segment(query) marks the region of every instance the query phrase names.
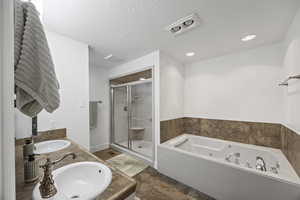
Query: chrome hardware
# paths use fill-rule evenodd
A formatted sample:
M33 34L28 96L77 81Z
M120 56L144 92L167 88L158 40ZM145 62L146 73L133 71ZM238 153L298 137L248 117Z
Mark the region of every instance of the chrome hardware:
M240 164L239 160L240 156L240 153L236 153L234 154L235 158L235 164L239 164L238 165Z
M288 86L289 84L288 85L289 80L296 79L300 79L300 75L295 75L297 76L290 76L281 83L280 82L279 86Z
M247 169L248 168L252 168L251 164L248 162L246 164Z
M272 172L275 174L279 174L278 173L277 167L271 167L270 170Z
M276 168L279 169L280 169L280 164L277 160L276 164Z
M240 164L239 160L240 156L240 153L236 152L238 153L231 153L225 157L225 160L228 162L233 162L231 161L232 157L235 157L235 161L234 159L235 164Z
M266 165L265 162L263 158L259 156L257 156L256 159L256 169L260 171L265 171L263 172L267 171L266 169Z
M77 158L75 153L67 153L61 158L52 162L49 157L46 159L46 163L45 164L40 166L44 171L44 175L42 180L40 183L40 188L39 186L40 193L42 198L49 198L54 196L57 192L57 190L55 186L52 174L52 169L54 165L60 162L69 156L72 156L73 159Z
M231 157L234 155L232 153L228 155L225 157L225 159L227 162L231 162Z

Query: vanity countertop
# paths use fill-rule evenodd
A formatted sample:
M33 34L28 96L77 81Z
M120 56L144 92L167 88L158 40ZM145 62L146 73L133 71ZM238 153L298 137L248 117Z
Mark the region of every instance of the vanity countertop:
M70 152L74 152L78 157L74 160L69 158L57 164L54 168L54 170L61 167L72 163L84 161L91 161L103 163L111 168L112 174L112 181L108 188L100 195L97 198L97 200L121 200L125 199L134 193L136 188L136 184L135 180L131 178L119 171L114 168L109 164L98 158L79 145L69 139L60 137L61 138L53 138L53 135L51 139L65 139L71 142L70 146L62 150L55 152L47 154L52 160L58 159L59 158L66 153ZM21 139L16 142L16 200L32 200L32 192L37 182L30 184L24 184L23 156L22 145L23 143ZM42 141L49 140L49 137L45 137L47 133L40 137L36 138L35 137L35 141Z

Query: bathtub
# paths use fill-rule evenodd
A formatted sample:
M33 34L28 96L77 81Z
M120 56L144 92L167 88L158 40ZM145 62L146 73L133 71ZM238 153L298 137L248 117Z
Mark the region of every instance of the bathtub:
M280 150L276 149L227 141L205 137L186 134L184 134L159 145L158 146L158 171L201 192L205 193L219 200L300 200L300 180L293 168ZM266 171L257 169L257 167L262 166L262 158L265 163Z

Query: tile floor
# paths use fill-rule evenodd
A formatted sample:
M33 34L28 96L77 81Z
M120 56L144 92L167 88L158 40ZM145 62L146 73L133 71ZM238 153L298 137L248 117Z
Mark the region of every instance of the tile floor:
M132 147L133 151L137 152L149 158L153 157L152 156L152 152L153 150L152 146L152 142L143 140L133 140L132 143ZM121 145L126 147L128 146L128 142L126 141L119 143Z
M152 167L148 167L143 171L139 174L133 177L137 182L137 189L136 194L139 200L144 200L214 200L214 199L185 185L178 182L168 177L161 174ZM103 160L107 160L121 153L113 149L107 149L105 150L94 153L98 157Z

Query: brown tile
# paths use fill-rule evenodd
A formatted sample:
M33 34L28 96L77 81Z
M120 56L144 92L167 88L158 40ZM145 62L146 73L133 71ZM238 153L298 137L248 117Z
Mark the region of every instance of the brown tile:
M170 139L178 136L182 134L183 132L183 119L181 118L177 119L172 119L174 120L161 121L160 124L160 137L161 143L162 143Z
M287 147L286 155L291 164L294 168L298 175L300 176L300 135L289 129L286 129L286 133Z
M249 143L251 144L269 147L274 148L281 148L281 126L280 124L262 123L251 123L251 134L249 139Z
M57 129L51 130L40 132L39 131L38 136L33 136L34 141L37 142L45 141L50 140L65 138L67 136L67 132L66 128L62 128L64 129ZM16 145L23 145L27 139L31 139L29 138L24 138L20 139L16 139L15 144Z
M285 126L281 125L281 149L284 154L287 155L287 128Z
M231 121L221 120L219 127L221 136L220 139L222 139L237 142L244 143L248 144L249 143L250 127L249 123L245 122L235 121Z
M282 133L282 126L279 124L266 123L237 121L227 120L204 119L200 118L187 118L176 119L161 122L161 141L164 142L181 134L181 133L185 133L204 136L214 138L243 143L263 146L275 148L281 148L283 144L282 143L285 136Z
M196 135L200 135L201 133L201 119L199 118L183 118L183 129L184 133L186 133Z
M142 172L134 177L137 183L137 187L136 194L141 200L194 200L214 200L214 199L205 194L193 189L170 178L158 172L154 169L149 167Z
M140 78L143 78L148 79L152 77L152 70L150 69L148 70L147 70L139 72L124 76L111 80L110 81L111 84L122 84L140 80Z
M221 139L223 139L222 131L222 127L221 120L203 119L201 119L200 131L200 135L208 137L216 138Z
M112 182L108 187L102 194L97 197L97 200L120 200L125 199L135 191L136 187L136 182L131 178L123 174L108 164L98 158L94 155L88 152L87 150L70 140L71 145L65 149L55 152L46 155L52 159L50 160L55 160L59 158L63 155L69 152L74 152L77 156L75 160L70 159L66 159L54 166L54 169L56 169L69 164L77 162L88 161L104 163L106 165L111 168L112 174ZM18 145L15 147L16 155L15 161L16 163L16 200L32 200L32 191L35 186L36 182L31 184L24 184L24 169L22 151L22 145ZM38 159L44 159L44 156Z

